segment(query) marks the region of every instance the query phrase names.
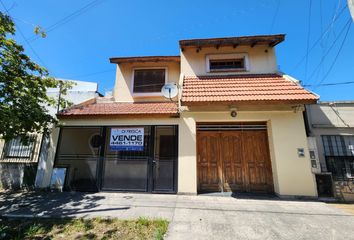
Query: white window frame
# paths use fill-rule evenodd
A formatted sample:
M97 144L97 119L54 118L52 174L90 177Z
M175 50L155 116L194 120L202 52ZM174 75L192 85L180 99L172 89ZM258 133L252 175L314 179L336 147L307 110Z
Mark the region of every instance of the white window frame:
M134 91L134 84L135 74L135 70L141 70L158 69L164 69L165 71L165 85L168 81L168 67L158 67L154 66L156 67L141 67L133 68L132 71L132 76L130 89L132 96L143 97L150 97L159 96L163 96L161 92L162 91L156 92L136 93Z
M249 58L247 53L231 53L226 54L210 54L206 55L206 69L208 73L221 72L245 72L249 71L250 67L249 64ZM235 69L215 70L211 70L210 67L210 60L216 60L220 59L224 60L233 59L240 59L243 58L244 60L244 68L242 69Z

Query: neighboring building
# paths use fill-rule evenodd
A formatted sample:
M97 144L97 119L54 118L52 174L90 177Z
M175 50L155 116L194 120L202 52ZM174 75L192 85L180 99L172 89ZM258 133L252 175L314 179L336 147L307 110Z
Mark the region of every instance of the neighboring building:
M64 96L59 96L59 88L51 88L47 89L47 95L56 99L60 97L62 97L70 102L75 105L96 97L101 96L98 92L98 84L94 82L81 81L75 80L61 79L57 79L59 80L72 82L73 83L71 89L68 90L66 95ZM57 115L58 110L62 110L55 107L49 107L48 109L50 114L54 116L56 113Z
M65 188L69 190L96 191L104 190L194 194L208 192L241 192L274 193L281 196L300 196L317 197L315 178L311 171L303 116L304 104L315 104L318 97L300 86L296 80L278 72L274 47L284 40L284 35L267 35L240 37L184 40L180 41L180 56L119 57L110 59L110 62L117 65L115 87L111 98L98 98L62 111L58 114L62 127L52 135L53 141L58 142L55 157L49 159L42 187L48 187L52 172L51 163L56 168L66 168ZM172 99L162 98L161 89L167 83L178 84L179 94Z
M313 105L306 105L306 111L310 150L313 150L313 171L316 175L318 194L322 197L334 197L349 201L354 201L354 112L354 102L340 102L323 102Z
M43 165L47 156L47 144L49 144L48 139L41 135L34 134L30 134L30 145L25 145L21 143L20 139L14 139L6 143L4 140L0 140L0 186L4 188L10 188L33 187L37 172L38 161L40 166ZM97 83L87 82L72 80L63 80L66 81L72 81L74 84L67 94L64 98L75 104L91 99L98 96L97 90L98 86ZM54 98L59 98L59 89L53 89L47 89L47 95ZM51 115L55 115L57 112L57 107L49 107L48 110ZM41 167L39 167L39 172L41 175Z

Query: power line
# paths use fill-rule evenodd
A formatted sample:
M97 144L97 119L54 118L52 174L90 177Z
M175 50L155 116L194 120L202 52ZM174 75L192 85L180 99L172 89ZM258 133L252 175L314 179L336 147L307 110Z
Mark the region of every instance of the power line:
M48 33L71 21L81 15L86 12L93 7L97 6L100 3L104 1L105 0L94 0L77 10L68 15L51 25L46 28L45 27L45 32ZM30 41L34 41L38 39L39 37L40 36L35 36L31 38Z
M320 0L320 23L321 29L320 27L321 34L322 36L323 32L323 2L324 1ZM321 54L321 58L323 58L325 53L325 45L323 40L320 41ZM323 68L319 69L323 71Z
M334 20L336 16L337 16L338 12L341 2L341 0L338 0L337 6L334 13L332 18L332 22L333 22L333 18Z
M116 70L114 69L106 69L108 70L104 70L96 72L85 74L77 75L70 78L73 78L86 77L90 76L97 75L108 72L112 72Z
M319 84L307 85L303 85L303 87L317 87L326 86L330 86L343 85L354 84L354 81L349 81L345 82L331 83Z
M320 21L321 29L320 27L321 32L321 36L323 32L323 11L322 0L320 0Z
M45 63L44 62L35 50L27 39L24 35L22 31L18 25L17 24L17 29L22 37L25 41L31 50L38 59L46 69L48 69ZM8 15L10 16L9 12L2 0L0 0L0 2L3 7Z
M62 19L53 24L47 28L47 32L48 32L52 31L62 25L65 24L70 21L77 17L86 12L91 8L95 6L99 3L103 1L104 0L94 0L81 8L72 13L68 15Z
M49 70L47 66L35 50L25 36L22 31L19 27L18 25L17 28L20 34L30 48L34 54L42 64L45 68Z
M33 27L34 27L38 26L36 25L35 24L19 18L12 17L13 19L21 22L25 24L30 25Z
M310 36L311 26L311 16L312 4L312 0L309 1L309 5L308 22L308 27L307 40L306 55L305 72L305 77L304 79L306 82L307 78L307 73L308 63L309 47Z
M347 31L342 42L340 47L330 67L324 76L320 81L318 84L320 84L326 79L333 68L341 52L348 35L351 25L352 22L351 19L349 19L350 23L347 29Z
M344 11L347 7L347 5L345 5L341 10L340 12L332 21L327 27L326 29L310 48L309 51L310 54L314 48L323 38L329 31L332 27L334 24L340 17L344 12ZM297 69L305 59L307 55L306 53L297 63L294 67L293 70L293 71Z
M321 58L321 59L319 63L312 73L311 74L309 78L310 81L314 75L321 66L327 56L333 48L335 44L339 39L340 37L343 33L346 28L350 23L351 20L349 18L349 22L348 20L347 22L343 27L340 32L337 36L333 43L331 45Z
M271 25L270 32L272 32L275 22L276 19L278 14L280 4L280 0L277 0L277 4L276 8L272 21Z

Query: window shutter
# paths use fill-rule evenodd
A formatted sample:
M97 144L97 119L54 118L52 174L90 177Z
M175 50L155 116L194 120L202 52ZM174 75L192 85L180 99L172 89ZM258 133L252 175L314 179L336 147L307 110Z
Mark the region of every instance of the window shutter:
M134 85L133 92L136 93L145 93L160 92L162 87L165 83L165 69L142 69L140 70L135 70L134 73Z

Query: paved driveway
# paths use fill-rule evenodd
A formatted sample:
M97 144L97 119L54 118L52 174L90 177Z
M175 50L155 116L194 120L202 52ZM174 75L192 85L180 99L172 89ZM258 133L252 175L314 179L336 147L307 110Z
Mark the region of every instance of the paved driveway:
M52 217L65 216L90 217L105 216L126 219L132 219L140 217L163 218L171 221L166 239L297 239L354 239L354 215L321 202L298 201L266 200L239 199L230 197L202 196L159 195L145 194L117 193L97 193L93 194L73 193L23 193L11 194L1 193L0 198L0 215L9 217L20 216L33 216Z

